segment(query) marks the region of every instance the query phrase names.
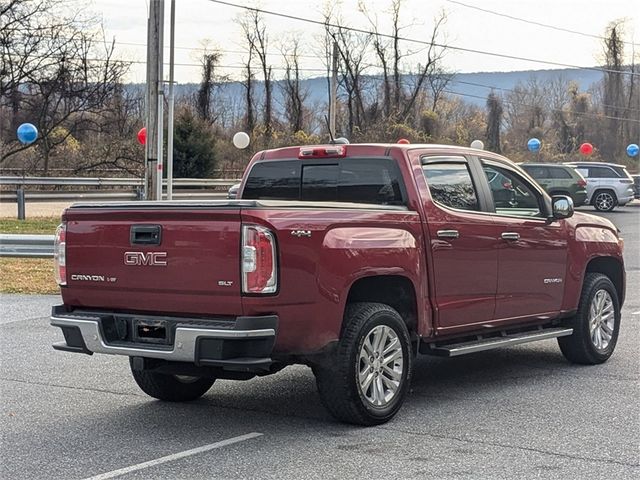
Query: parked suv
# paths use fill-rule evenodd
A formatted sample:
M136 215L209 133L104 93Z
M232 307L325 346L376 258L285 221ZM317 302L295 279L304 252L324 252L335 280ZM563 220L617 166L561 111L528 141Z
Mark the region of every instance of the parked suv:
M617 206L623 206L634 199L633 180L627 171L625 166L611 163L591 162L574 162L567 164L574 166L580 174L582 174L587 181L587 199L586 203L593 205L597 211L611 211Z
M576 207L584 204L587 198L586 181L582 175L573 167L568 165L538 164L540 163L528 163L519 165L532 177L533 177L544 190L551 195L566 195L571 197Z
M634 196L636 199L640 199L640 175L636 174L631 176L634 182L633 189L634 187Z

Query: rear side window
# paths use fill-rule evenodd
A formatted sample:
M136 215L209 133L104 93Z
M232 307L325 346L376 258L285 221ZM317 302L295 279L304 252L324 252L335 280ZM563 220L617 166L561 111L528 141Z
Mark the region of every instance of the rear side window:
M388 159L365 159L348 158L314 164L306 160L269 161L256 164L249 174L242 199L274 199L316 201L333 201L387 205L405 205L404 187L395 161ZM278 175L284 175L283 179L278 180Z
M614 170L608 167L595 167L591 166L587 169L589 169L589 178L617 178L620 176Z
M443 162L439 162L423 164L423 169L429 188L432 197L434 201L445 206L458 209L475 211L479 210L476 192L466 163Z
M549 178L558 179L571 179L572 177L570 173L570 172L563 168L559 167L549 167L548 169L550 174Z

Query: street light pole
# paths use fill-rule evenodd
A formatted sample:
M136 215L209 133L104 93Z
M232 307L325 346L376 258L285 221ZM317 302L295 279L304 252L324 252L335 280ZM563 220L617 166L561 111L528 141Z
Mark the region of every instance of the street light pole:
M169 53L170 57L169 64L168 120L167 157L167 200L172 200L173 166L173 151L174 129L174 51L175 29L175 0L171 0L170 21L170 49Z
M158 54L157 58L158 68L158 99L157 103L158 113L158 121L157 125L158 131L157 135L158 149L157 175L156 182L156 195L155 199L161 201L163 197L163 165L164 161L163 150L164 101L163 64L164 38L164 15L165 5L164 0L159 0L159 11L158 15L159 19L158 46Z

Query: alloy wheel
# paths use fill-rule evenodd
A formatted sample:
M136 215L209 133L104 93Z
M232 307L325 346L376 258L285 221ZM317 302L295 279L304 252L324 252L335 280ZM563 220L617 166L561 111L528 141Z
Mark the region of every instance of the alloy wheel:
M385 325L377 325L365 337L358 358L358 385L361 393L368 403L377 407L385 407L394 399L402 381L404 365L404 356L400 339L393 329Z
M595 348L599 351L605 350L609 345L614 332L615 317L615 313L613 301L608 291L601 289L595 293L592 299L589 311L589 330L591 340Z
M598 194L595 200L595 204L598 210L607 211L613 208L615 201L612 195L606 192L603 192Z

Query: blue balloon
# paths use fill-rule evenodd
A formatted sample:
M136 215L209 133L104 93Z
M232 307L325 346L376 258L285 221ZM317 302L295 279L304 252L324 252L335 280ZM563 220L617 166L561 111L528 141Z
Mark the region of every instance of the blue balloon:
M33 124L29 123L23 123L18 127L17 132L17 136L19 141L24 144L30 144L36 141L38 134L38 130Z
M541 141L536 138L532 138L528 140L527 145L528 150L532 152L536 152L540 150L541 145Z
M626 152L629 157L633 157L637 156L640 151L640 147L636 144L631 144L627 145Z

